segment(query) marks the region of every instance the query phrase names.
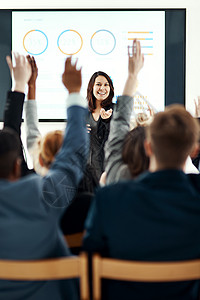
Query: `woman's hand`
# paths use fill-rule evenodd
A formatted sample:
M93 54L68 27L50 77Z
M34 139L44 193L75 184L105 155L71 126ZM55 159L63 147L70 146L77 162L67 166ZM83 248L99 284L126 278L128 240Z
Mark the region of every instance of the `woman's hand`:
M106 112L105 109L101 108L100 113L101 118L103 119L107 119L111 117L113 110L111 109L107 110Z
M87 133L90 133L91 132L91 128L90 124L86 124Z

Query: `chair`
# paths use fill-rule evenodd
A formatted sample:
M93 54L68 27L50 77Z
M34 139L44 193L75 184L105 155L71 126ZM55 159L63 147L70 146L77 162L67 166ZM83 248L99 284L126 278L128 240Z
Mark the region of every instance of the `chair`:
M195 280L200 279L200 260L193 260L174 262L146 262L130 261L107 258L101 258L99 255L95 254L92 259L93 277L93 300L101 300L101 278L117 280L125 281L144 282L163 282L182 281Z
M82 247L82 243L84 232L78 232L80 233L69 234L64 236L69 248L73 248L77 247L81 248Z
M67 257L51 259L37 260L32 261L0 260L0 279L6 280L39 281L56 280L63 279L80 278L80 294L81 300L89 300L88 284L88 280L87 255L84 253L79 256L75 257Z

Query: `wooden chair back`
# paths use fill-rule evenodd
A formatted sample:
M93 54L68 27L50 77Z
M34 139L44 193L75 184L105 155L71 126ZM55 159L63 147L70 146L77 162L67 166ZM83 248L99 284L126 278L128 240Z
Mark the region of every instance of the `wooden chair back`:
M61 258L38 260L30 261L0 260L0 279L6 280L29 281L39 281L56 280L63 279L80 278L80 290L81 300L89 300L88 281L88 276L87 255L84 253L79 256L65 257Z
M102 258L98 255L96 253L93 257L93 300L101 300L101 278L109 279L125 281L144 282L168 282L181 281L196 280L200 279L200 260L193 260L174 262L146 262L130 261L107 258Z

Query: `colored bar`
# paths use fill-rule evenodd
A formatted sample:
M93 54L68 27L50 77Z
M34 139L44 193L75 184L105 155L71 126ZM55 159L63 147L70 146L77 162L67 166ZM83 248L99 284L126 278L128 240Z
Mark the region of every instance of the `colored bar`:
M149 34L153 34L153 32L147 32L137 31L139 32L135 31L130 31L127 33L136 33Z
M128 40L135 40L133 39L142 40L153 40L153 38L128 38Z

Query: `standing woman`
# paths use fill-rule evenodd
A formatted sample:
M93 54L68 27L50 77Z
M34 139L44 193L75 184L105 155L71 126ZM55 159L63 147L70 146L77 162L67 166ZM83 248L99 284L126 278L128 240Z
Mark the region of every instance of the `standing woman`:
M110 126L110 122L112 114L113 105L112 100L114 96L114 89L112 81L110 77L106 73L99 71L93 74L89 82L87 90L87 96L89 112L88 119L88 132L90 132L90 147L89 164L93 166L96 171L96 174L99 180L104 170L104 146L106 141L108 137Z

